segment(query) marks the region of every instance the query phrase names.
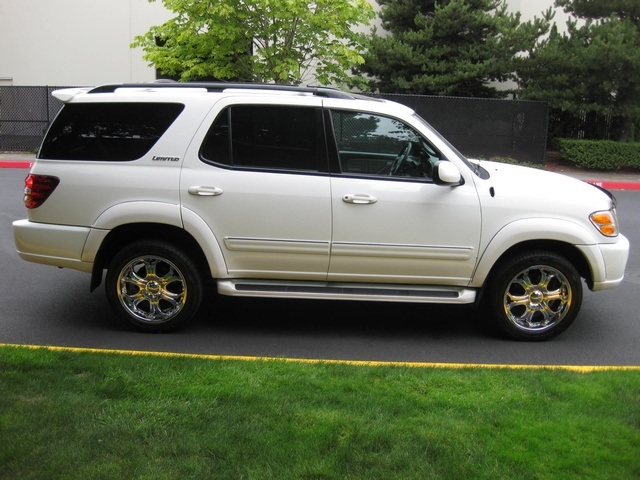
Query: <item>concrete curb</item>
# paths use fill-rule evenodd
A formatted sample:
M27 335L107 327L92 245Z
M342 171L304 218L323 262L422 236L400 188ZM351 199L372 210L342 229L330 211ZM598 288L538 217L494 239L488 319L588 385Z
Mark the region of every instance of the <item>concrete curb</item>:
M588 183L596 185L609 190L640 190L640 182L635 181L613 180L583 179ZM2 159L0 162L0 168L31 168L34 162L15 159ZM564 173L570 176L570 173Z

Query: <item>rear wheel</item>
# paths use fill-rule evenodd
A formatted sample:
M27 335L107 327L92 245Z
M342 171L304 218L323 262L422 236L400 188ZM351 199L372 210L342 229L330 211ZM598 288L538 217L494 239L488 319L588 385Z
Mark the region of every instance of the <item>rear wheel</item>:
M563 257L552 252L539 251L522 254L508 260L499 267L489 280L490 284L486 298L489 314L498 328L510 337L520 340L538 341L550 339L565 331L577 317L582 301L582 284L581 279L574 266Z
M105 283L107 297L112 308L121 320L138 330L149 332L168 332L184 326L197 312L201 302L203 291L203 282L201 273L195 264L185 252L165 242L159 241L147 241L131 244L118 253L109 265Z

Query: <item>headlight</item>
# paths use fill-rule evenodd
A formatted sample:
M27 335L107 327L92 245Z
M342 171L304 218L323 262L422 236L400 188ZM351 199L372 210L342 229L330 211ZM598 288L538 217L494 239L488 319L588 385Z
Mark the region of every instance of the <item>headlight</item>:
M618 235L618 225L615 207L607 211L598 211L591 214L589 218L592 223L601 234L608 237L614 237Z

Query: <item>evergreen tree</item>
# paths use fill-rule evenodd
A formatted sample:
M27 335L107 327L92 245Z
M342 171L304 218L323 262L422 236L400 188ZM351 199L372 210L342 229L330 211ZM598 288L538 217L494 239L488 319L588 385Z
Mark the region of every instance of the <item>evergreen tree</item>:
M566 32L560 33L557 28L553 28L549 37L531 52L528 61L522 63L518 71L523 98L547 100L551 108L552 118L552 136L565 136L601 139L634 140L640 116L640 86L637 81L640 74L640 0L556 0L556 4L575 17L567 22Z
M497 89L488 83L512 79L517 55L532 48L538 38L548 31L551 14L550 10L540 19L521 24L519 14L509 14L504 0L379 0L383 32L374 31L371 37L370 51L365 55L365 63L356 70L371 77L371 87L381 92L484 97L504 96L506 92Z

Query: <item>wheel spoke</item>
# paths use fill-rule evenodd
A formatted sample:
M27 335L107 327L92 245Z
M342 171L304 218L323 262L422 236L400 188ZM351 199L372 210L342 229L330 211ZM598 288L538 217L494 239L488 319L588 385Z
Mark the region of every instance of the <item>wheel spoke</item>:
M150 259L146 258L141 260L145 268L147 277L154 276L156 275L156 268L158 261L158 259Z
M547 292L545 296L547 302L558 300L563 302L566 301L567 293L566 294L566 289L562 288L560 288L555 290Z
M532 284L532 282L528 274L528 272L524 272L521 276L516 277L513 282L515 284L519 285L526 291L531 288Z
M557 278L556 275L546 269L540 269L541 277L539 282L538 283L539 286L545 288L545 291L548 287L548 286L554 278Z
M507 302L507 306L510 307L518 306L522 305L525 306L529 303L529 299L528 295L514 295L510 293L507 293L508 297L510 301Z

